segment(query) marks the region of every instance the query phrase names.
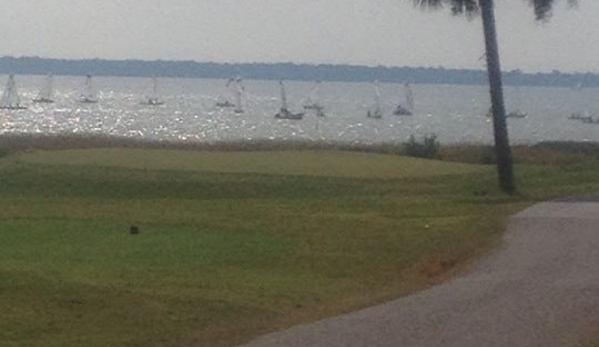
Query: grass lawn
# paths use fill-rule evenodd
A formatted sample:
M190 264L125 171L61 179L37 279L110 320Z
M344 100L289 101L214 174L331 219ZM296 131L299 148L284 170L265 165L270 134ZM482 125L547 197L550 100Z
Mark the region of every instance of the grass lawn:
M497 245L508 215L538 200L569 194L599 192L598 156L586 154L580 157L565 155L542 165L529 158L516 167L520 193L512 197L498 193L494 167L378 154L330 150L238 151L186 151L171 149L108 148L19 152L0 158L0 340L2 346L62 347L129 346L233 346L270 331L378 303L445 280ZM129 234L131 224L139 226L139 235Z

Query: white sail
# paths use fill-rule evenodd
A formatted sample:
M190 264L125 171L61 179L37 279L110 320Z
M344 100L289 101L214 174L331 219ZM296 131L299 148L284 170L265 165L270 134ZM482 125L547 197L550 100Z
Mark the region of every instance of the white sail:
M216 106L220 108L233 108L233 113L239 114L244 112L243 107L243 96L245 89L243 85L240 76L235 79L232 78L228 79L225 85L225 90L217 97L216 102Z
M284 84L282 80L279 81L280 86L281 98L281 109L287 110L288 108L287 104L287 100L285 88Z
M221 94L217 96L216 102L216 106L222 108L227 108L236 106L236 104L235 103L231 101L233 93L231 91L232 86L234 81L236 81L232 78L229 78L225 84L225 89Z
M403 116L412 116L414 109L414 102L413 93L408 81L403 84L403 91L405 100L403 103L399 103L393 113L394 115Z
M235 100L235 107L234 112L239 114L244 112L242 104L242 98L244 90L243 83L242 85L242 80L238 77L235 82L236 87Z
M17 85L13 74L9 75L6 87L0 99L0 109L24 109L26 108L20 104L20 98L18 94Z
M80 97L80 101L84 103L96 103L97 101L93 87L92 78L91 74L86 76L85 87L84 91Z
M33 100L34 102L43 103L50 103L54 102L53 82L53 78L52 74L48 74L45 79L42 87L39 92L37 97Z
M367 113L367 117L372 118L382 118L382 111L380 99L380 89L379 82L375 80L374 84L375 98L375 103L373 109L369 109Z
M324 111L324 107L321 103L320 98L320 90L321 82L317 80L315 84L311 90L305 103L303 107L307 110L314 110L317 116L324 117L325 115Z

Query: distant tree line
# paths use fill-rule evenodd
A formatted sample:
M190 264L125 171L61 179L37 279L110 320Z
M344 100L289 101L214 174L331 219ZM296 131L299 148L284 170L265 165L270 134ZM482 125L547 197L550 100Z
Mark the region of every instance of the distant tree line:
M147 77L222 78L240 77L244 79L284 80L313 80L351 82L367 82L375 80L400 83L406 81L424 84L443 84L484 85L488 82L486 72L481 70L433 68L429 67L389 67L381 66L373 67L349 65L276 63L238 63L234 64L224 63L185 61L163 61L86 59L82 60L52 59L36 57L0 57L0 74L30 74L79 75L91 74L97 76ZM599 87L599 75L590 73L563 73L556 71L549 73L524 73L519 70L504 72L504 83L508 85L523 86L586 87Z

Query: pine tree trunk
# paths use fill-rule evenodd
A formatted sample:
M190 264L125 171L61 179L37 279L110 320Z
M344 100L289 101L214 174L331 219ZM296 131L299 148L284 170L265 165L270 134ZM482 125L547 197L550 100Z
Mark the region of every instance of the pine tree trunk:
M510 194L514 193L515 189L511 149L509 143L504 102L496 31L493 4L493 0L479 0L482 16L485 40L488 76L493 117L493 124L498 175L500 188L501 190Z

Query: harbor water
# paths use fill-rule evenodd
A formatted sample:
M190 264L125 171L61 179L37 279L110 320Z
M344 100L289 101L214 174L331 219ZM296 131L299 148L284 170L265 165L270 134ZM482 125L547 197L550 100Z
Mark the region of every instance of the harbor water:
M165 104L153 106L141 104L144 98L153 93L152 78L93 77L93 86L98 102L91 104L79 103L78 99L83 92L85 76L55 76L53 80L54 103L32 103L43 84L46 76L15 76L21 102L27 110L0 110L0 134L97 134L155 140L172 140L206 142L271 139L275 140L316 141L369 144L376 143L405 142L412 134L417 138L434 133L442 144L459 143L491 144L493 140L492 123L487 114L490 104L487 86L439 85L413 85L414 111L412 116L395 116L392 109L404 99L402 85L381 83L379 103L384 115L379 119L366 118L367 111L375 106L375 89L372 83L347 83L323 82L319 89L319 102L324 108L325 117L318 117L313 111L302 109L314 86L313 82L285 81L287 101L290 112L307 112L302 120L274 119L281 106L281 97L278 81L244 80L241 98L242 113L235 113L232 108L220 108L216 106L217 99L230 92L225 87L227 80L179 78L158 78L157 83L157 95ZM509 135L512 143L527 144L551 140L574 141L599 141L599 124L569 119L573 112L599 118L599 89L587 88L582 89L505 86L506 110L527 113L525 118L508 118ZM7 80L8 76L0 76L0 84Z

